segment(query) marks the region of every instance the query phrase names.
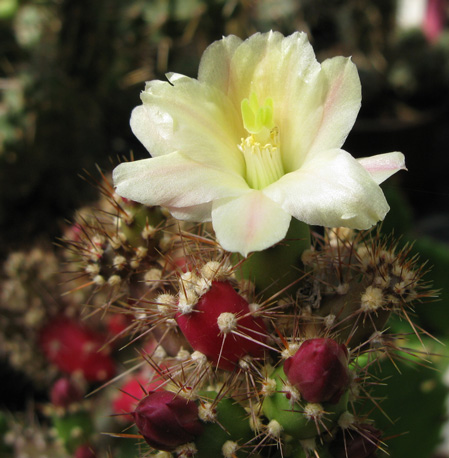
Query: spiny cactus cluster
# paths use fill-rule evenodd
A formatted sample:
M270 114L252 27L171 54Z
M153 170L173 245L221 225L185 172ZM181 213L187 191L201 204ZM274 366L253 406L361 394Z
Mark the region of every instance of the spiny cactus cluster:
M78 217L72 229L68 255L73 271L79 273L72 291L87 290L94 310L109 310L126 319L119 335L141 345L139 371L125 377L121 395L115 400L114 409L128 422L133 420L141 437L150 447L148 454L160 457L270 457L371 458L389 447L367 414L378 404L369 391L378 381L372 370L380 359L395 356L401 349L394 336L387 331L390 315L399 315L416 331L410 318L415 304L434 295L422 278L424 272L417 259L410 256L410 247L399 248L391 238L383 238L377 232L359 233L345 229L331 229L315 235L307 249L293 237L271 250L268 257L257 252L245 260L222 250L211 235L207 226L191 226L175 221L158 208L149 208L117 197L106 183L102 211ZM295 265L272 262L278 248L294 250Z
M389 330L389 320L394 314L420 336L422 332L412 321L415 306L435 295L423 278L425 269L409 248L374 231L363 233L341 228L314 233L310 240L304 227L293 227L285 241L273 248L244 258L224 251L216 242L208 226L177 222L161 208L151 208L117 197L106 178L100 185L102 197L95 208L81 208L62 239L59 258L45 248L12 254L5 265L0 304L9 326L1 330L3 355L49 393L49 402L38 407L46 424L28 424L26 435L21 418L3 417L4 446L18 455L34 452L61 457L135 456L137 448L141 456L174 457L216 457L369 458L388 452L388 435L377 427L370 414L382 406L374 388L388 383L376 369L383 360L410 354L405 335L395 336ZM112 446L100 432L119 437Z

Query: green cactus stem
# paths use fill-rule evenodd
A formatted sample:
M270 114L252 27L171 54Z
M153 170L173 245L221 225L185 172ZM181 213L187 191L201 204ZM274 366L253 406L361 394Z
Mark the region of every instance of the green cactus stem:
M251 429L247 413L243 407L232 398L225 398L221 399L217 402L215 398L218 394L214 392L205 392L203 395L205 399L203 406L199 411L203 413L204 429L202 433L195 443L199 452L194 457L199 458L222 457L226 458L246 456L250 449L245 449L243 446L252 439L254 434Z

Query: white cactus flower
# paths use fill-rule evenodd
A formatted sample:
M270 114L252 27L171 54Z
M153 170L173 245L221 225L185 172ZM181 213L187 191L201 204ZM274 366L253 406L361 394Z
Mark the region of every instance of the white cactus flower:
M177 219L201 222L212 221L217 238L224 249L246 255L250 252L264 250L285 237L292 216L308 224L331 227L342 226L357 229L367 229L384 218L389 208L379 184L397 171L405 168L403 154L395 152L357 160L341 148L356 119L361 103L361 88L356 68L349 58L336 57L319 64L305 33L297 33L286 37L276 32L254 35L244 41L234 36L228 36L208 47L202 57L197 80L178 74L167 74L168 82L150 81L141 95L142 103L132 113L131 126L134 133L151 154L152 158L121 164L114 170L114 181L118 195L144 204L165 206Z

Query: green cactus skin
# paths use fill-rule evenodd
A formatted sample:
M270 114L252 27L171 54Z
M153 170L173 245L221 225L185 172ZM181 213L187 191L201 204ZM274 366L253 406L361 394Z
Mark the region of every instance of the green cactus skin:
M308 225L292 218L289 229L285 238L282 243L263 251L252 253L242 264L239 270L236 271L236 275L240 278L250 279L255 282L257 288L267 296L275 293L298 280L298 270L291 266L301 266L301 256L305 249L309 249L311 245L310 229ZM233 260L238 261L238 256L235 256Z
M159 227L165 219L164 215L159 207L149 207L135 203L133 206L127 206L126 210L130 215L130 221L127 223L125 219L121 219L120 229L125 235L129 243L134 247L144 246L145 242L142 236L143 229L148 225L154 228ZM160 239L160 232L155 236Z
M248 416L244 408L234 400L230 398L224 398L219 401L216 406L217 422L215 423L210 422L204 423L204 430L201 436L194 442L198 450L194 458L199 458L222 457L222 447L224 443L230 440L242 445L251 440L254 435L250 427ZM212 402L217 395L215 392L206 392L202 394ZM248 455L244 449L236 451L236 455L238 458Z

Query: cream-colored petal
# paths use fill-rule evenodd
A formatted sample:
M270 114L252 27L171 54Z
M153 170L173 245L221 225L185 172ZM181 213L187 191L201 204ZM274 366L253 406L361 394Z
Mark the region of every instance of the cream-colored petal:
M212 214L212 222L218 241L224 249L233 252L238 252L245 256L254 251L260 251L270 247L284 238L287 232L291 218L289 214L282 210L280 206L265 196L262 192L254 190L239 197L218 200L213 203Z
M134 109L130 122L133 132L148 150L153 157L180 151L187 156L196 161L218 167L228 169L240 174L244 174L244 161L237 147L243 134L243 127L240 123L238 114L226 96L220 91L213 87L181 75L169 75L171 82L154 81L147 84L145 91L141 95L143 105Z
M274 102L274 111L277 112L281 104L301 88L301 84L306 82L319 68L313 49L309 43L306 34L297 32L287 37L277 32L269 32L264 34L255 34L241 44L234 52L230 64L228 90L227 94L239 107L242 100L249 97L251 92L255 92L261 103L270 96Z
M369 173L376 183L379 184L383 182L399 170L407 170L405 164L405 158L403 154L399 152L393 152L358 159L357 160Z
M349 153L339 149L327 151L314 158L309 160L298 170L284 176L279 180L263 190L263 193L279 204L284 210L296 218L309 224L331 227L342 226L357 229L368 229L379 221L383 220L389 208L382 191L369 174Z
M241 176L203 164L198 164L177 151L168 155L132 162L122 163L114 169L113 178L117 193L123 197L148 205L158 205L177 208L192 207L226 197L237 196L249 190L248 186Z
M204 52L201 59L198 72L198 80L213 86L227 94L229 89L229 83L231 67L231 61L236 49L241 45L242 40L234 35L230 35L211 44Z
M292 91L290 97L286 99L283 106L282 121L280 125L282 153L286 170L291 171L298 169L306 159L307 155L313 155L320 151L341 147L354 124L361 104L361 87L356 67L350 60L342 57L336 57L322 62L321 70L308 80L307 85L301 84L296 91Z
M354 124L361 105L361 86L356 66L350 59L342 57L333 57L335 58L325 60L321 65L321 70L318 76L315 84L324 86L324 100L322 118L310 149L310 155L317 151L341 147Z

